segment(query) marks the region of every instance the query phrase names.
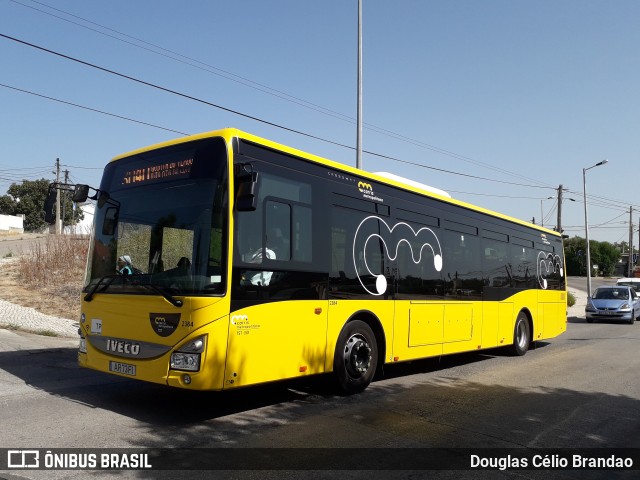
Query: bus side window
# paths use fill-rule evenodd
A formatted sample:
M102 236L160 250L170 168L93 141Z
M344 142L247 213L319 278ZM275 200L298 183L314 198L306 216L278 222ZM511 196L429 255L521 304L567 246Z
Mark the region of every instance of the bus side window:
M511 244L513 268L512 269L514 281L514 287L521 289L530 288L536 288L537 283L536 274L536 256L535 252L532 248L516 244Z
M274 253L274 260L287 261L291 259L291 206L285 203L274 201L268 201L266 207L266 223L265 227L266 233L266 248Z
M511 264L508 244L493 239L483 238L482 242L484 257L483 269L485 273L485 286L490 287L510 287L512 283L512 279Z
M443 233L444 254L443 259L443 271L445 283L445 292L447 296L468 299L481 297L482 293L482 263L480 255L480 239L476 236L469 234L446 230Z

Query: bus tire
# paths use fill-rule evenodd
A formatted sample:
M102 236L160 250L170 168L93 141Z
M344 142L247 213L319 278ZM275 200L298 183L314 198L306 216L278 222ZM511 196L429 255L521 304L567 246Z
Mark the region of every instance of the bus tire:
M522 311L517 316L514 329L513 344L511 347L511 353L515 356L522 356L527 353L531 340L531 332L527 314Z
M347 323L343 328L338 338L335 352L333 369L336 382L341 393L349 395L362 392L371 382L374 377L378 360L378 349L375 335L369 325L360 320L354 320Z

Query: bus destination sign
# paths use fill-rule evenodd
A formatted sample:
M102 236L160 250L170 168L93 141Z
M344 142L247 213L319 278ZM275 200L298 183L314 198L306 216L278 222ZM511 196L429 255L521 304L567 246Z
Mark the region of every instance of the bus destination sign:
M188 177L190 174L193 163L193 158L189 158L182 160L162 163L162 164L146 166L142 168L135 168L126 170L122 179L122 185L138 185L142 184Z

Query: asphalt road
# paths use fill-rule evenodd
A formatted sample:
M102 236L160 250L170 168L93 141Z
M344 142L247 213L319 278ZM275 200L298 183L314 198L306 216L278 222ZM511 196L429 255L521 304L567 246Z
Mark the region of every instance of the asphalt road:
M459 455L458 447L484 453L486 448L578 448L640 449L640 386L638 382L640 322L633 325L606 323L587 324L581 316L572 316L565 334L548 342L541 342L523 357L510 357L500 351L478 352L387 367L385 379L374 382L363 394L349 397L334 396L322 382L271 385L227 393L199 393L180 391L77 368L75 360L75 341L0 330L0 448L115 448L119 447L172 448L249 448L247 455L264 455L264 447L293 447L334 448L376 467L410 468L418 463L407 455ZM298 471L246 471L188 472L190 478L477 478L637 478L637 472L604 470L594 471L545 469L521 471L445 471L431 472L402 470L366 471L359 469ZM89 474L103 478L184 478L188 473L152 471L102 472L17 470L0 474L0 478L85 478ZM325 455L325 466L335 461L336 450L318 450L314 457ZM196 458L185 449L181 464L187 465ZM401 448L394 454L372 448Z
M0 259L10 256L12 257L30 253L36 244L46 241L46 235L42 234L37 234L25 233L27 234L13 235L0 235Z

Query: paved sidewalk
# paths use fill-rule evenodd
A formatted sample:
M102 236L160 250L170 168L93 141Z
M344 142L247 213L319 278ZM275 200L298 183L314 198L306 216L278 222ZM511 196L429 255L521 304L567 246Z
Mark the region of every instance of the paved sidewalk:
M47 335L53 335L62 337L77 338L78 334L79 323L70 319L62 318L44 314L30 307L25 307L0 299L0 328L23 330L35 333ZM0 274L2 274L2 264L15 261L15 257L6 259L0 259Z
M581 290L574 288L569 287L568 291L573 294L576 300L575 304L571 307L568 307L567 314L568 318L575 317L581 318L585 318L585 310L587 298L588 296L586 291Z
M23 307L0 299L0 327L9 328L16 328L42 334L53 334L63 337L78 337L78 323L71 320L48 315L41 313L30 307Z

